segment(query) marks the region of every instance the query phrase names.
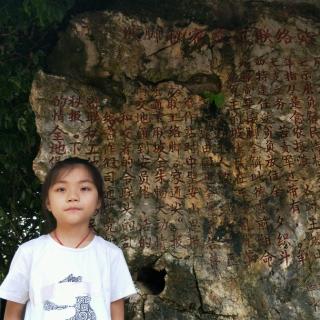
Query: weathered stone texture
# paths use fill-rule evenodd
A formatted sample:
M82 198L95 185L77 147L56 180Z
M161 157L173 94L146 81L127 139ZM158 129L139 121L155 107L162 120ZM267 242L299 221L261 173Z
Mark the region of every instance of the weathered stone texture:
M247 24L235 28L194 22L181 24L159 18L149 21L111 12L88 13L73 18L50 58L50 70L54 75L39 72L34 81L30 98L41 139L41 148L34 162L35 173L42 179L48 169L56 160L70 156L78 156L90 159L100 167L104 176L108 206L107 211L96 223L100 233L123 248L139 289L139 296L132 299L127 311L131 319L316 319L320 317L319 251L320 247L319 195L320 139L319 104L320 64L319 21L312 15L289 15L278 7L260 5L240 14L250 16ZM153 290L165 280L164 290L155 294ZM140 270L145 266L152 276ZM164 270L166 275L154 272Z

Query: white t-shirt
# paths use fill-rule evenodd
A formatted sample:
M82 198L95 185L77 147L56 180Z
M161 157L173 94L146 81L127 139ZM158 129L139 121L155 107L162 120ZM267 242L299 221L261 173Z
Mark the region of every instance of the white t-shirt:
M62 246L52 239L50 235L43 235L36 239L26 242L19 247L12 261L9 272L0 287L0 298L20 303L27 303L24 320L107 320L111 319L109 303L136 293L136 291L123 254L120 248L98 236L94 236L93 240L85 247L76 249Z

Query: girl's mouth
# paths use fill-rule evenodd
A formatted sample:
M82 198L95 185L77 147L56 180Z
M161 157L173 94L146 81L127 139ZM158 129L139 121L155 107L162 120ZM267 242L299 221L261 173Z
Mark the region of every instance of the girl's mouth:
M71 207L64 210L67 211L80 211L81 209L82 208L75 207Z

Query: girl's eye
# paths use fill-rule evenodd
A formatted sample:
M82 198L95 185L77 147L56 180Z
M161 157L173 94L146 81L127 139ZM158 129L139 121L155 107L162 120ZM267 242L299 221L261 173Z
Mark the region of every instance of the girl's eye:
M65 188L61 187L60 187L55 190L58 192L64 192L65 190Z
M85 186L80 189L83 191L90 191L91 190L90 187L86 186Z

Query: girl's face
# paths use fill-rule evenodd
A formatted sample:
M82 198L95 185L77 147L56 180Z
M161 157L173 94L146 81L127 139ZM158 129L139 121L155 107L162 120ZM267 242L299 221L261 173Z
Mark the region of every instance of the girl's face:
M84 165L80 164L68 169L62 170L54 183L50 186L46 203L48 210L51 211L57 222L57 226L79 226L88 225L91 217L93 216L96 210L100 208L101 204L98 194L98 192L90 173Z

